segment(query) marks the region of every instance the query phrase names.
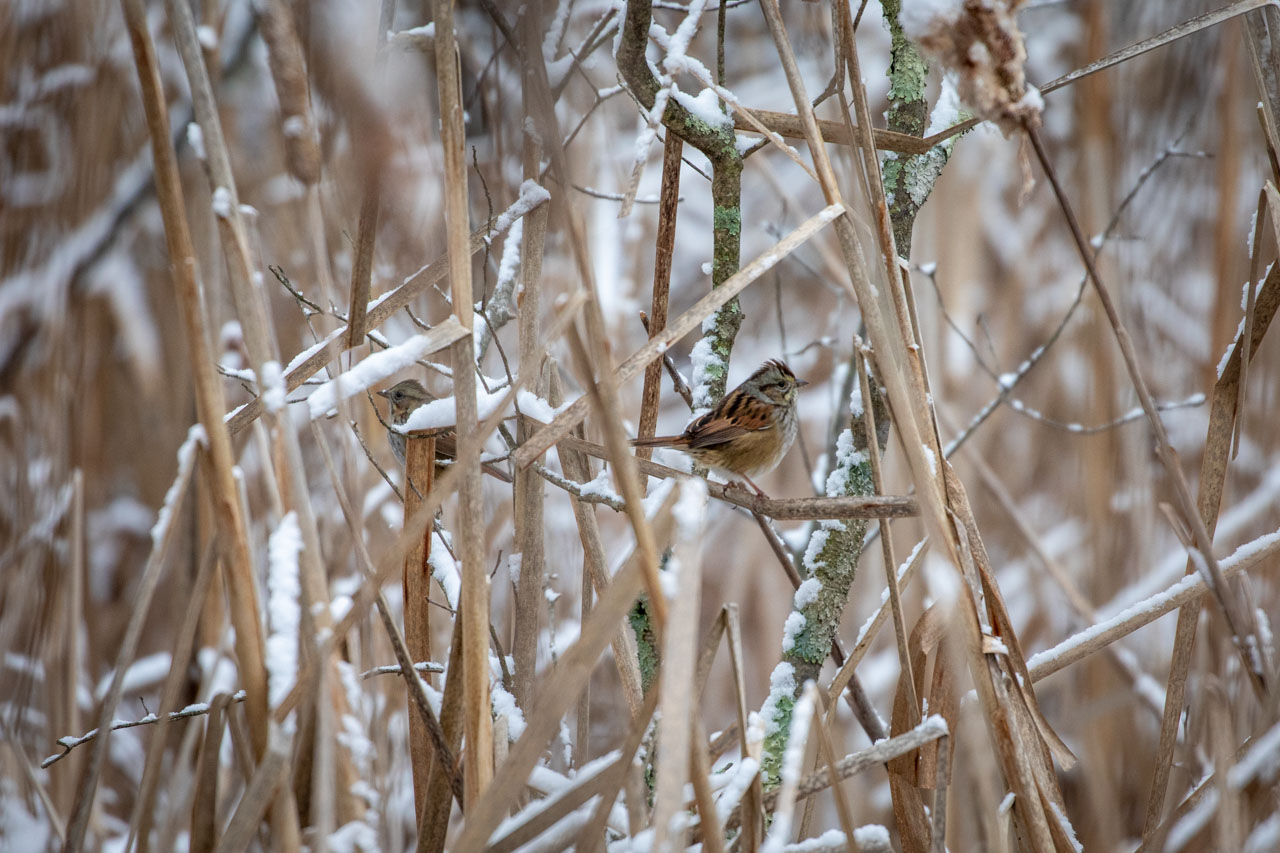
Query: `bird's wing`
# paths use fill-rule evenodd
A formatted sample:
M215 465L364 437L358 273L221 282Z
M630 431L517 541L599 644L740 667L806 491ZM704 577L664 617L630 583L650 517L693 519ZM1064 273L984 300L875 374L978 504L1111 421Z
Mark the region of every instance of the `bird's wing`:
M690 448L703 448L722 444L749 433L771 429L774 425L771 408L747 404L752 400L744 395L732 394L723 405L695 421L686 431Z

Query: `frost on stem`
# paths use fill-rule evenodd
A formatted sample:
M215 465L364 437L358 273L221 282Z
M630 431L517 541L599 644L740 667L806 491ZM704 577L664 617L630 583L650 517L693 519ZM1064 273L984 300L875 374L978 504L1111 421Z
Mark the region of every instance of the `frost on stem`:
M866 520L825 520L812 533L799 570L804 580L794 594L792 611L785 623L781 662L776 670L770 696L762 710L767 726L763 761L765 787L772 788L779 784L778 774L787 744L791 713L801 685L810 680L816 681L838 627L854 579L868 524ZM860 421L854 421L837 439L835 467L826 481L827 496L863 496L875 494L864 429ZM877 390L872 395L877 427L877 443L882 452L887 442L889 417ZM861 399L856 389L851 398Z

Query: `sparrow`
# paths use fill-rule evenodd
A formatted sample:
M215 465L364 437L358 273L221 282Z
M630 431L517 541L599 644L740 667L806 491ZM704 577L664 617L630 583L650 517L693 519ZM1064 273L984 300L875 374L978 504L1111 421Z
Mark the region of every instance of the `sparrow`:
M389 401L389 412L391 424L398 426L406 423L411 413L420 406L435 399L418 380L409 379L400 382L390 388L376 393ZM457 455L456 433L452 431L436 435L436 456L440 459L455 460ZM391 448L400 465L405 465L406 435L389 427L387 431ZM482 465L484 471L503 482L510 483L512 478L494 463L487 462ZM445 468L436 465L436 476L440 476Z
M692 421L681 435L635 439L630 444L637 447L670 447L686 453L699 464L726 474L741 477L760 495L765 494L750 478L769 471L779 464L793 443L798 431L797 396L799 389L810 383L796 378L792 370L780 360L768 360L740 385L731 391L710 411Z

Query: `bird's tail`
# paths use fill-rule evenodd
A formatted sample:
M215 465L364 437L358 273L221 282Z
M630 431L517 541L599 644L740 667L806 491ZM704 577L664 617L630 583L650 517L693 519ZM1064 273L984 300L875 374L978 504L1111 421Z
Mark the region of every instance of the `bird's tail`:
M679 446L685 442L683 436L660 436L658 437L637 438L630 441L630 445L634 447L654 447Z

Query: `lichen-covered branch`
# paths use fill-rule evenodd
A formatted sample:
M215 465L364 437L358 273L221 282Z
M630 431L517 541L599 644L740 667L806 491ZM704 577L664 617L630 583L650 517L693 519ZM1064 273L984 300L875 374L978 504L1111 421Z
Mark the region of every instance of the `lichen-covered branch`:
M692 111L686 103L696 100L680 94L670 78L661 79L645 56L652 20L651 0L628 0L616 59L622 76L643 107L650 112L660 105L662 125L708 157L712 167L713 237L712 264L712 287L718 286L739 270L741 237L741 183L742 161L732 120L727 117L722 121L710 121L709 110ZM724 395L733 344L743 316L736 298L704 322L702 339L695 348L694 396L696 408L710 408ZM668 70L677 70L687 59L681 46L668 57Z
M901 0L883 0L884 19L891 37L887 123L890 130L919 137L950 126L961 119L954 87L944 78L942 93L930 118L925 95L928 64L916 46L907 38L899 21ZM952 137L923 154L905 155L890 151L885 153L882 162L882 174L897 250L902 257L909 257L915 216L926 200L949 157L957 137Z
M793 706L805 681L816 681L824 660L830 652L862 552L868 520L825 520L812 532L800 569L804 579L794 595L792 611L783 627L782 658L771 677L770 695L760 713L767 727L762 762L765 789L776 787L788 739ZM826 483L827 496L871 495L875 492L862 417L860 392L855 383L851 396L851 424L837 439L836 464ZM889 420L878 393L873 392L877 427L876 440L882 453L887 443Z

